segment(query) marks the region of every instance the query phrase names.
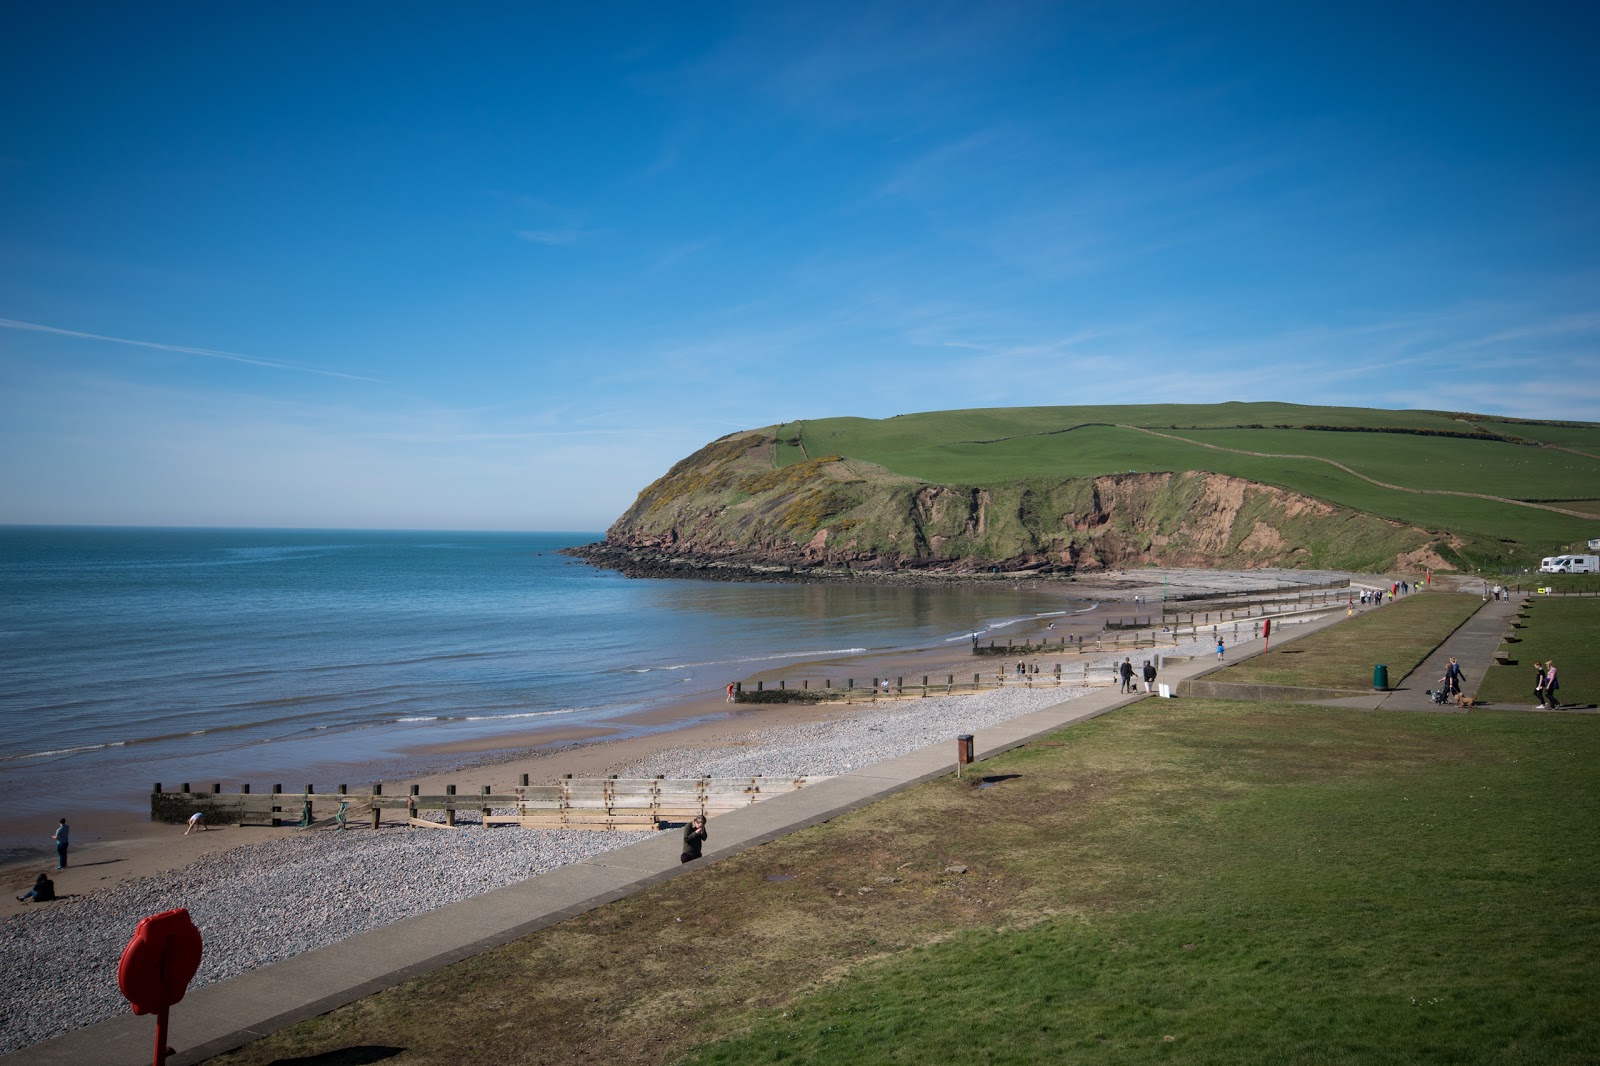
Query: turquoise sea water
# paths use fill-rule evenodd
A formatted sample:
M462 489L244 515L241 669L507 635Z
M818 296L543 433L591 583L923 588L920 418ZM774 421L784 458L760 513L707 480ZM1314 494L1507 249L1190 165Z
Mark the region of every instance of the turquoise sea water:
M87 780L107 804L141 810L152 782L320 782L369 780L369 774L415 766L417 745L526 730L544 724L595 724L652 705L708 692L784 660L965 639L967 632L1061 609L1061 600L1023 591L813 586L629 579L557 554L557 549L598 539L599 534L481 533L0 527L0 800L9 815L0 844L35 834Z

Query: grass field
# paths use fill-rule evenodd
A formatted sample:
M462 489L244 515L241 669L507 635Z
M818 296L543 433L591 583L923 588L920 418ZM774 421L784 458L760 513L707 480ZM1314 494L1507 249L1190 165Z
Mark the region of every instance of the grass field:
M1535 424L1507 423L1484 419L1477 422L1491 431L1557 445L1579 449L1600 456L1600 426L1551 426Z
M1381 714L1301 706L1149 700L981 764L993 787L945 778L717 864L273 1036L218 1061L230 1064L363 1061L361 1049L397 1048L391 1063L882 1063L1193 1062L1576 1063L1600 1060L1600 1018L1593 1009L1600 933L1600 850L1592 846L1599 812L1600 716Z
M1483 605L1479 595L1429 592L1409 596L1353 619L1300 638L1221 671L1207 675L1207 680L1240 683L1282 685L1371 691L1375 663L1387 664L1391 681L1399 681L1426 658L1443 640Z
M1284 454L1307 454L1333 459L1380 481L1417 489L1448 489L1489 494L1512 499L1582 497L1593 492L1600 481L1600 460L1565 452L1499 442L1431 437L1403 437L1382 433L1340 433L1297 430L1230 430L1176 431L1188 439L1224 447Z
M1496 704L1531 708L1534 704L1532 662L1555 658L1558 667L1559 697L1566 704L1594 704L1600 697L1600 598L1533 598L1527 613L1526 628L1517 631L1521 639L1517 644L1502 645L1499 652L1517 660L1517 666L1493 666L1487 671L1477 694L1480 700Z
M1283 487L1356 510L1432 529L1457 531L1485 539L1477 560L1488 565L1494 539L1503 538L1544 554L1595 535L1594 521L1517 505L1406 490L1443 489L1518 498L1589 498L1600 479L1600 459L1524 445L1397 433L1336 432L1271 428L1280 424L1318 424L1464 431L1468 426L1439 414L1268 404L1223 404L994 409L906 415L887 419L834 418L785 424L777 435L804 442L804 447L777 445L774 460L781 464L833 453L859 459L935 484L972 484L1081 477L1130 472L1207 470ZM1282 455L1311 455L1333 460L1400 489L1384 489L1315 459L1276 458ZM1577 439L1589 430L1517 425L1514 429L1561 430L1562 439ZM1199 442L1269 454L1267 458L1199 446ZM1170 436L1163 437L1107 423L1145 427Z

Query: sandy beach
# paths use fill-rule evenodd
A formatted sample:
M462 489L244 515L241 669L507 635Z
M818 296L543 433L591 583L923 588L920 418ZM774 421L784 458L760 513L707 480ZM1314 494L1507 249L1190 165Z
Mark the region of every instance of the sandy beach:
M430 832L393 827L305 833L293 828L219 826L186 837L179 826L76 816L69 869L53 873L61 903L21 904L15 899L50 862L13 863L0 872L4 882L1 974L38 1006L0 1027L0 1053L60 1031L62 1017L80 1025L123 1008L114 980L115 958L137 918L171 906L186 906L208 932L208 964L198 980L213 981L637 840L633 834L511 829ZM899 677L920 685L921 675L1008 674L1006 686L966 695L870 699L850 704L729 706L720 693L703 693L625 723L635 734L615 738L612 730L549 730L507 734L489 748L479 744L444 746L426 753L448 768L412 780L427 793L455 783L466 794L483 785L507 786L525 772L536 782L572 776L827 775L842 773L1066 700L1112 681L1112 665L1132 650L1041 655L1031 684L1017 680L1010 658L977 657L961 642L893 656L851 656L785 666L747 680L808 676ZM1006 632L1014 640L1077 628L1096 632L1107 617L1150 611L1131 602L1135 592L1111 588L1091 619L1042 618ZM1188 638L1156 651L1186 658L1210 652L1210 640ZM91 976L69 988L33 976L65 968ZM1268 585L1265 574L1240 576L1244 584ZM1136 666L1155 653L1146 649L1132 656ZM1062 684L1055 684L1055 662L1063 663Z
M400 779L384 778L388 786L419 784L426 793L454 783L464 792L477 791L481 785L508 786L527 773L534 782L612 774L640 764L662 750L715 746L735 737L741 743L774 728L832 722L878 707L881 703L728 705L719 684L683 694L673 702L595 726L561 725L514 730L474 740L416 746L413 755L435 769ZM1084 638L1084 650L1028 658L1047 677L1060 662L1065 680L1082 679L1085 664L1093 678L1098 663L1102 679L1111 676L1100 661L1111 653L1090 650L1106 621L1158 611L1163 590L1170 596L1240 593L1292 584L1316 584L1354 576L1332 571L1215 571L1155 568L1095 575L1073 583L1038 582L1061 596L1062 613L1020 621L985 639ZM82 892L176 868L219 850L296 834L289 828L221 826L185 838L181 827L152 823L142 816L91 809L68 810L74 841L69 869L61 872L57 891ZM918 685L925 674L937 685L950 675L969 683L976 672L990 682L998 671L1012 675L1014 660L1004 657L974 657L966 640L926 648L793 661L745 676L745 683L832 679L838 684L851 677L861 686L876 676ZM0 919L21 909L14 899L41 869L54 866L49 823L40 826L39 854L0 865ZM347 782L362 789L374 778L363 766L306 767L305 780Z

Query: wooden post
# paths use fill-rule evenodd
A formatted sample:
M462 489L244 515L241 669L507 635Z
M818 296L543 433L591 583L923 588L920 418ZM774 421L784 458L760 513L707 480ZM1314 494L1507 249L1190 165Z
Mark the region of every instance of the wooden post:
M375 830L381 827L381 809L379 800L382 795L382 782L373 782L372 787L371 827Z
M446 813L446 825L454 827L456 823L456 814L454 802L450 802L447 806ZM453 784L446 786L446 793L448 797L454 797L456 794L456 786Z
M418 817L417 803L417 799L420 793L420 786L415 784L410 786L410 790L407 802L407 828L415 828L410 824L411 820Z
M481 807L481 814L483 818L482 827L487 829L489 826L488 820L493 810L487 806ZM485 784L482 788L482 795L487 796L491 794L491 786Z
M180 792L187 794L190 792L190 783L186 782L182 784Z
M214 783L212 790L212 794L220 795L222 791L222 785L219 783Z
M251 786L247 781L246 783L242 783L240 787L241 795L249 795L251 791Z
M270 823L272 827L276 827L280 826L281 822L278 816L281 812L280 800L274 799L271 809L271 816ZM283 788L282 783L272 785L272 793L275 797L281 795Z
M520 775L520 785L524 787L528 787L530 783L530 776L527 772Z

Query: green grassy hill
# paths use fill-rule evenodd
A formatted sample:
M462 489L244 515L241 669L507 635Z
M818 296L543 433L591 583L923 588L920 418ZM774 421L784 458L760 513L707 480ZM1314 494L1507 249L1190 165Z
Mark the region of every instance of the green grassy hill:
M612 539L638 546L723 555L743 551L791 562L879 565L1060 566L1169 562L1379 567L1396 563L1466 566L1524 565L1600 533L1600 424L1540 423L1444 412L1315 407L1276 403L985 409L924 413L882 419L834 418L796 422L727 438L691 457L647 490L612 531Z

